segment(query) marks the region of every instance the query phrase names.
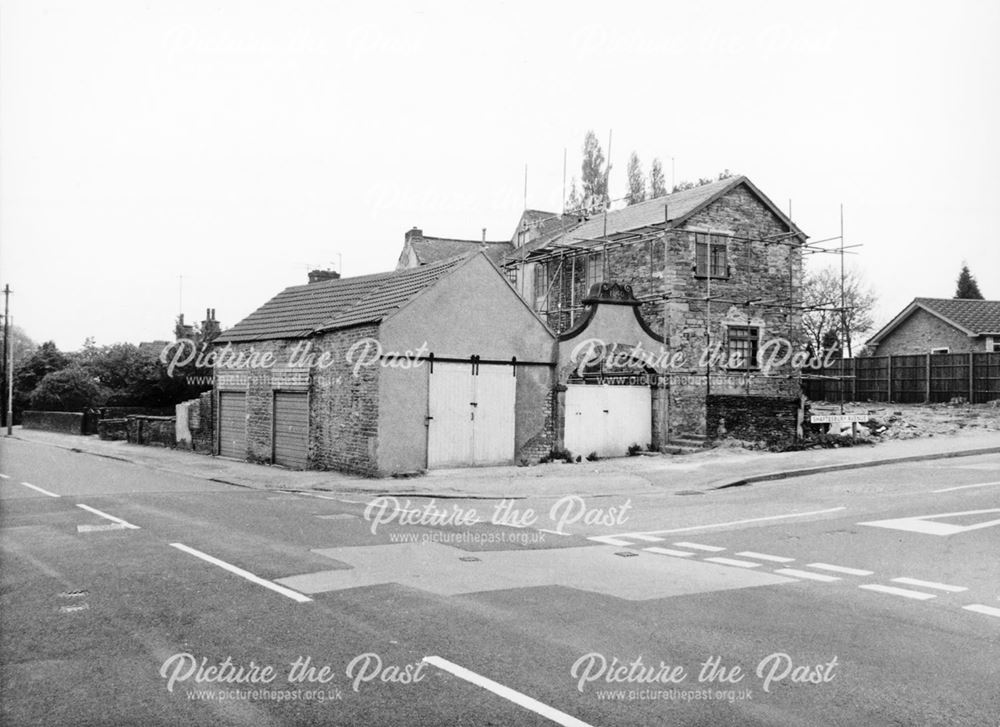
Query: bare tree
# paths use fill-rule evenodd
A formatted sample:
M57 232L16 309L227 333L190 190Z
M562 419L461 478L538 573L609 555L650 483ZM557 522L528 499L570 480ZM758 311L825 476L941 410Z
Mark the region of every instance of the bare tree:
M803 287L803 327L809 347L816 353L824 353L838 345L849 357L853 355L853 343L872 330L874 324L872 312L878 297L857 268L850 268L845 271L843 287L844 308L841 312L841 278L839 269L833 265L806 275Z

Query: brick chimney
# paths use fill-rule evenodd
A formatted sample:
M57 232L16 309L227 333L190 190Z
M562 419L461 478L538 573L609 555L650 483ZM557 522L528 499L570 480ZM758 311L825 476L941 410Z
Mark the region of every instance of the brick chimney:
M221 327L215 317L215 308L206 309L206 315L202 325L201 331L203 340L209 341L218 336L221 332Z
M308 272L308 281L310 284L325 281L338 279L341 277L339 272L332 270L321 270L318 269Z

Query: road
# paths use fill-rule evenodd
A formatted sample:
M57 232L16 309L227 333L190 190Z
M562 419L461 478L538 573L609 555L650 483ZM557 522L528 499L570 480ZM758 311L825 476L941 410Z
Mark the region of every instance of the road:
M356 495L260 491L153 471L137 465L13 439L0 441L0 722L7 725L980 725L1000 725L1000 463L995 455L886 466L696 494L500 502L477 500L372 500Z

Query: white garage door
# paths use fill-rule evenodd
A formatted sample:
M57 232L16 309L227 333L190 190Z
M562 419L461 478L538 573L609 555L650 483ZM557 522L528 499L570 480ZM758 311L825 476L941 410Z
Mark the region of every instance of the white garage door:
M500 464L512 464L514 456L514 420L516 389L516 381L512 366L480 364L474 369L471 363L435 363L429 380L428 467Z
M246 395L241 392L219 392L219 455L246 460L247 454L246 429Z
M629 446L636 443L644 447L651 441L651 389L647 386L579 385L567 385L565 403L565 422L564 445L572 454L586 456L594 451L600 456L621 456L626 454Z

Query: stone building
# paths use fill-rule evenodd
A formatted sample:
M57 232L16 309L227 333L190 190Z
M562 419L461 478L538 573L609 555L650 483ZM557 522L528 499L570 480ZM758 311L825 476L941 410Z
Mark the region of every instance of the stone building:
M561 337L590 315L590 301L603 284L628 290L644 332L672 354L679 354L669 372L657 378L666 411L667 436L715 434L726 410L715 402L712 421L708 421L708 397L753 396L753 406L740 401L738 419L757 406L765 417L777 406L783 417L800 394L800 378L789 362L762 371L757 356L765 342L780 339L793 349L802 346L801 300L803 232L747 178L740 175L620 209L572 215L526 210L518 223L501 263L511 284L536 313ZM619 348L629 344L632 331L605 331ZM563 377L560 387L572 384ZM582 383L600 382L599 376Z
M916 298L866 343L877 356L941 353L1000 352L1000 301L952 299Z

